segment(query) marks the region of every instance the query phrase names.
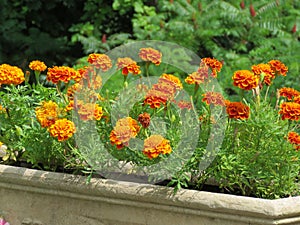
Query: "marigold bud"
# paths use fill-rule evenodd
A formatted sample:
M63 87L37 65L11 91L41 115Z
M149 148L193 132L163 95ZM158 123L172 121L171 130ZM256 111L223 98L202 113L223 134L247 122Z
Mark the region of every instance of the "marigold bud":
M246 8L245 7L245 3L244 0L242 0L240 3L241 10L242 9Z
M250 13L253 18L254 16L255 18L256 14L255 10L252 4L250 6Z
M293 33L295 33L297 30L296 24L295 23L291 31Z

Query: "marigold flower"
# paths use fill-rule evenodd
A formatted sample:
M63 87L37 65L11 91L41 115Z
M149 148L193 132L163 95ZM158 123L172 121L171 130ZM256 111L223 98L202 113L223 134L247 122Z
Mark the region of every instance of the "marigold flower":
M161 92L156 90L150 89L152 90L149 90L144 100L144 104L146 104L150 106L150 108L158 108L162 105L166 105L166 103L169 97L169 94L164 92Z
M138 116L138 121L141 123L142 127L147 128L149 127L150 123L150 114L149 114L145 112L141 114Z
M226 101L226 111L230 119L231 118L238 119L245 120L243 119L248 119L250 115L250 107L246 105L241 102L232 102Z
M201 62L200 66L197 71L190 74L188 76L185 80L186 83L189 84L196 84L198 85L203 83L208 80L209 76L209 68L205 63Z
M67 92L67 96L69 100L72 100L74 97L75 92L81 89L81 85L78 83L73 84L72 86L68 87Z
M257 65L253 65L252 68L252 72L257 76L263 76L263 82L268 86L270 86L272 81L275 77L275 72L271 67L269 64L259 64Z
M288 139L291 144L295 144L300 145L300 135L296 132L291 131L291 132L288 133Z
M1 105L0 106L0 115L2 113L6 113L6 108Z
M270 64L271 67L273 71L274 71L279 74L283 76L287 76L286 75L288 71L288 67L280 61L278 60L272 60L267 63Z
M46 70L47 68L47 67L44 62L37 60L33 60L35 61L31 61L29 65L29 67L31 70L36 71L42 72Z
M259 77L255 75L251 71L247 70L239 70L235 72L232 78L234 82L233 84L238 87L245 90L249 90L253 89L257 87L259 83Z
M296 97L299 96L300 96L300 92L292 88L285 87L280 89L279 90L279 95L283 97L285 97L289 100L291 100Z
M211 68L212 72L212 74L210 74L214 77L217 77L217 72L220 72L222 68L222 63L216 59L212 58L202 58L201 62L205 63L207 66Z
M97 104L96 103L92 103L88 102L89 103L85 103L82 101L78 101L75 107L76 107L78 113L81 120L85 121L92 120L99 120L102 118L103 114L103 112L102 107L101 107Z
M186 109L184 108L188 109L191 109L192 107L192 103L190 101L180 100L180 101L176 103L177 102L175 102L180 109Z
M300 104L300 94L299 96L295 96L294 98L294 102Z
M74 109L74 100L70 100L70 101L66 107L65 106L65 111L68 112Z
M47 74L47 80L52 82L52 83L56 84L60 81L66 83L73 79L73 80L78 81L81 79L81 75L79 72L72 68L65 66L55 66L53 67L48 69Z
M86 88L96 90L100 88L101 88L102 84L102 80L101 76L97 74L95 70L92 69L94 68L89 67L85 67L78 70L82 77L81 81L80 79L80 84L83 86L88 87Z
M38 121L41 125L43 127L48 127L53 124L55 123L55 122L58 118L59 110L58 106L55 102L51 101L46 102L44 101L41 106L36 108L35 111L36 116Z
M162 58L162 53L159 51L155 49L151 48L141 48L139 52L139 56L142 60L146 61L150 61L156 65L160 65Z
M12 84L16 85L20 84L25 81L25 77L23 71L19 68L15 66L12 66L8 64L1 64L0 67L0 87L2 83L3 84L8 84L6 85Z
M299 103L291 102L285 102L280 105L280 109L279 114L281 114L283 120L287 119L292 120L296 120L297 122L300 118L300 105Z
M71 121L66 119L67 118L62 118L64 119L59 119L55 121L56 122L49 127L49 132L52 137L57 137L60 142L68 139L71 137L72 137L76 130L75 128L75 124Z
M111 60L108 56L104 54L92 53L93 54L89 54L88 59L87 61L92 65L96 67L97 69L101 69L104 72L108 71L112 66L112 64Z
M179 78L173 75L169 74L162 74L160 78L159 77L159 82L163 82L168 83L175 87L175 89L179 90L183 88L182 84Z
M225 100L221 93L215 92L205 92L207 93L203 94L203 98L202 101L209 105L211 104L216 105L226 106L225 105Z
M143 152L149 159L156 158L161 154L170 154L172 151L169 141L161 136L162 135L151 135L151 136L147 138L144 142L144 145Z
M124 57L126 58L118 58L117 63L117 67L118 69L122 69L122 74L124 75L128 75L128 73L132 73L132 74L136 75L141 73L140 66L138 66L136 62L130 58L128 57Z
M128 146L129 140L132 138L136 137L136 136L140 129L138 122L130 117L125 117L127 118L123 118L117 121L116 125L110 134L110 141L112 145L116 145L117 149L120 149L124 147L124 146Z

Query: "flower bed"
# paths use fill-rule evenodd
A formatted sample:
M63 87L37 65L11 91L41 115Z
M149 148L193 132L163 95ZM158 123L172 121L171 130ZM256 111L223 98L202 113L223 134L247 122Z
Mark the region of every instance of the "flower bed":
M299 132L300 106L300 92L291 88L283 87L278 90L272 90L272 84L278 79L288 77L288 67L278 60L271 59L266 63L254 65L249 69L238 70L232 76L234 89L239 94L231 95L224 93L217 80L227 74L221 74L224 63L212 58L199 59L189 51L173 44L155 42L147 43L143 42L130 44L116 49L106 54L93 53L88 56L85 62L72 68L67 66L55 66L47 68L43 62L33 61L28 65L31 70L24 73L21 69L7 64L0 65L1 103L0 117L1 127L0 134L2 163L13 165L21 165L25 162L37 169L85 173L91 177L94 171L100 171L108 174L130 163L130 173L146 174L152 183L170 178L169 185L174 186L176 190L185 187L201 190L207 179L214 178L222 190L230 193L267 198L278 198L298 195L299 159L300 136Z

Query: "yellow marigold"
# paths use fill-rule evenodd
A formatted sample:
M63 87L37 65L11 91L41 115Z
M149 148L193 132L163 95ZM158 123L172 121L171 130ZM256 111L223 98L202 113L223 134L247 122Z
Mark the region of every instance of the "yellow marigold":
M162 58L162 53L159 51L155 49L151 48L141 48L139 52L139 57L144 61L149 61L153 63L158 66L159 65L160 65Z
M159 82L163 82L168 83L173 86L178 90L182 89L183 87L183 86L179 78L171 74L164 74L166 73L162 74L160 78L159 77Z
M300 96L300 92L292 88L285 87L280 89L279 90L279 95L283 97L285 97L289 100L291 100L296 97L299 96Z
M156 158L161 154L170 154L172 151L169 141L161 136L162 135L151 135L151 136L146 139L145 138L143 152L149 159Z
M101 108L98 104L92 103L85 103L82 101L78 101L77 105L75 106L79 115L80 119L84 121L93 120L99 120L102 118L103 114L102 106Z
M68 104L65 108L65 111L68 112L74 109L74 100L70 100Z
M51 101L46 102L44 101L41 106L36 108L35 111L35 112L37 119L43 128L44 127L48 127L53 124L55 123L55 122L58 118L59 110L58 106L55 102Z
M1 64L0 67L0 87L2 83L3 84L8 84L6 85L12 84L16 85L20 84L25 81L25 77L23 71L19 68L15 66L12 66L8 64Z
M58 141L64 141L72 137L76 130L75 128L75 124L71 121L64 118L63 119L59 119L55 121L56 122L49 127L49 132L52 137L57 137Z
M253 89L257 87L259 83L259 77L255 75L251 71L247 70L239 70L235 72L232 78L234 82L233 84L238 87L245 90L249 90Z
M47 68L47 67L44 62L37 60L33 60L35 61L31 61L29 65L29 68L32 70L42 72L46 70Z
M56 84L60 81L66 83L67 83L71 80L79 81L81 78L81 77L80 73L76 70L72 68L65 66L55 66L53 67L48 69L47 74L47 80L52 82L52 83Z
M128 73L132 73L132 74L136 75L141 73L140 66L138 66L136 62L130 58L128 57L124 57L126 58L118 58L117 63L117 67L118 69L122 69L122 74L124 75L128 75Z
M0 147L4 144L4 142L3 144L0 140Z
M283 120L287 119L290 120L294 120L298 121L300 118L300 105L299 103L291 102L285 102L280 105L280 109L279 114L281 114Z
M138 124L138 122L130 117L126 117L118 120L115 127L114 128L111 132L110 135L110 141L112 145L116 145L117 149L120 149L124 147L124 146L128 146L129 140L132 138L136 137L140 129L140 127Z
M222 63L216 59L212 58L202 58L201 62L205 63L206 65L210 67L212 71L212 75L213 77L217 77L217 72L220 72L222 68Z
M275 72L271 67L269 64L259 64L257 65L253 65L252 67L252 71L255 75L259 76L263 76L263 81L266 85L270 86L272 81L275 77Z
M205 92L207 93L203 94L203 98L202 101L209 105L211 104L216 105L226 106L225 105L225 100L221 93L215 92Z
M88 59L87 61L92 65L96 67L97 69L101 69L104 72L108 71L112 66L112 64L111 60L108 56L104 54L92 53L93 54L89 54Z
M245 120L243 119L248 119L250 115L250 107L246 105L241 102L233 102L225 101L226 105L226 111L230 119L231 118L238 119Z
M273 71L274 71L278 74L283 75L281 76L286 76L286 75L288 71L288 67L280 61L278 60L272 60L267 63L271 66L271 67Z

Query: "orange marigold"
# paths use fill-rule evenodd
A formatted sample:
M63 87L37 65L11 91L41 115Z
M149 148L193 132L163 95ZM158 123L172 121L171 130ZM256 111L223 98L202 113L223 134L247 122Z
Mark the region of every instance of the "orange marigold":
M6 113L6 108L1 105L0 106L0 115L2 113Z
M235 72L232 78L234 82L233 84L238 87L245 90L249 90L253 89L257 87L259 83L259 77L255 75L251 71L247 70L239 70Z
M164 74L166 73L162 74L160 78L159 77L159 82L169 83L171 85L175 87L175 89L179 90L183 88L182 84L179 78L171 74Z
M96 90L100 88L101 88L102 84L102 80L101 76L94 71L92 67L85 67L78 70L81 75L82 75L82 79L80 80L80 84L83 86L88 87L86 88Z
M150 114L149 114L145 112L143 113L138 116L138 120L141 124L143 128L148 128L150 124Z
M300 105L299 103L291 102L285 102L280 105L280 109L279 114L281 114L283 120L287 119L292 120L296 120L297 122L300 118Z
M155 49L151 48L141 48L139 52L139 56L142 60L146 61L150 61L156 65L160 65L162 58L162 53L159 51Z
M44 62L37 60L33 60L35 61L31 61L29 65L29 68L32 70L42 72L46 70L47 68L47 67Z
M299 96L295 96L294 98L294 102L300 104L300 94Z
M206 65L210 67L212 71L212 75L213 77L217 77L217 72L220 72L222 68L222 63L216 59L212 58L202 58L201 62L205 63Z
M20 84L25 81L25 77L23 71L19 68L15 66L12 66L8 64L1 64L0 67L0 87L2 83L3 84L8 84L6 85L12 84L16 85Z
M181 109L185 109L185 108L190 110L192 107L192 103L190 101L180 100L179 102L175 102L176 105Z
M126 118L119 119L116 124L116 125L110 134L110 141L112 145L116 145L117 149L120 149L124 147L124 146L128 146L129 140L132 138L136 137L136 136L140 129L138 122L130 117L126 117Z
M78 114L81 120L85 121L92 120L99 120L102 118L103 114L103 112L102 107L101 107L97 104L96 103L92 103L88 102L89 103L85 103L82 101L78 101L75 107L76 107Z
M186 83L189 84L196 84L198 85L203 83L208 80L209 76L209 70L208 66L204 63L202 62L200 65L200 66L197 71L190 74L188 76L185 80Z
M150 107L151 108L158 108L162 105L166 105L167 101L169 97L169 93L165 92L163 92L153 89L152 89L148 91L146 96L144 100L144 104L148 104Z
M169 141L161 136L162 135L151 135L151 136L146 139L145 138L143 152L149 159L156 158L161 154L170 154L172 151Z
M287 76L286 75L288 71L288 67L280 61L278 60L272 60L267 63L270 64L271 67L273 71L274 71L279 74L283 76Z
M62 118L64 119L59 119L55 121L55 123L50 126L48 130L49 130L50 135L53 137L57 137L60 142L68 139L71 137L72 137L76 130L75 128L75 124L71 121L66 119L67 118Z
M36 108L35 111L36 116L38 121L41 125L43 127L48 127L53 124L55 123L55 122L58 118L59 110L58 106L55 102L51 101L46 102L44 101L41 106Z
M294 132L289 132L288 135L288 141L292 144L293 144L295 148L297 151L300 150L300 135L298 133Z
M128 73L132 73L132 74L136 75L141 73L140 66L138 66L136 62L130 58L128 57L124 57L126 58L118 58L117 63L117 67L118 69L122 69L122 74L124 75L128 75Z
M291 100L296 97L299 96L300 96L300 92L292 88L285 87L280 89L279 90L279 95L283 97L285 97L289 100Z
M52 82L52 83L56 84L60 81L66 83L67 83L71 80L79 81L81 78L81 74L76 70L72 68L65 66L55 66L53 67L48 69L47 74L47 80Z
M226 111L230 119L231 118L238 119L245 120L243 119L248 119L250 115L250 107L246 105L241 102L232 102L226 101Z
M260 64L256 65L253 65L252 67L252 71L254 74L255 75L259 76L263 76L263 81L266 85L270 86L272 81L275 77L275 72L271 67L269 64Z
M209 105L211 104L216 105L226 106L225 105L225 100L221 93L215 92L205 92L207 93L203 94L203 98L202 101Z
M87 61L92 65L96 67L97 69L101 69L104 72L108 71L112 66L112 64L111 60L108 56L104 54L92 53L93 54L89 54Z

